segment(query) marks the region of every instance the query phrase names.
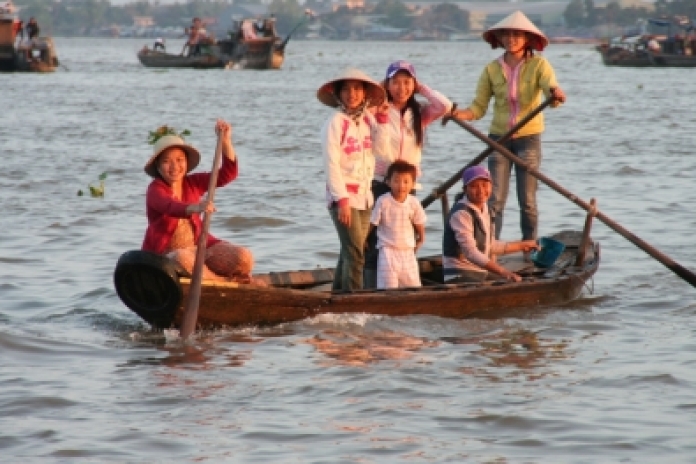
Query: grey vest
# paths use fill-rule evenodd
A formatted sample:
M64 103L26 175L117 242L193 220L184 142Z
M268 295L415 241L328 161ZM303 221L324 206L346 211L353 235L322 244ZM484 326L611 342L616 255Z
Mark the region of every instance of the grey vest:
M474 236L478 250L484 253L489 240L479 216L470 206L461 201L456 203L449 213L447 220L444 226L443 241L443 255L449 257L456 258L460 258L462 255L461 249L456 239L456 236L450 224L451 216L460 210L466 210L472 218L474 226ZM494 234L494 219L491 217L490 231L492 237Z

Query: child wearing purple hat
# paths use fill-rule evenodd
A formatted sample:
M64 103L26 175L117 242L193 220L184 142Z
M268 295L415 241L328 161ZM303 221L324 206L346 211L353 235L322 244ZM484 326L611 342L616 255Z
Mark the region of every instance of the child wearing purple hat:
M492 191L491 175L487 169L481 166L472 166L463 172L464 197L454 205L445 224L443 239L443 274L446 283L479 282L485 280L491 272L513 282L519 282L521 277L496 263L493 255L502 255L520 251L529 252L539 247L535 240L527 240L511 242L498 241L495 237L495 226L492 220L487 203Z

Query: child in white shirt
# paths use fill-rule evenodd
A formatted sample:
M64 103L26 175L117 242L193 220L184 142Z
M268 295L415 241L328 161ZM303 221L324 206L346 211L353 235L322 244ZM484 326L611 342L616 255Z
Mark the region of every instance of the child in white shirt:
M402 160L396 160L388 169L385 180L391 192L380 197L376 202L372 211L370 229L377 228L378 247L379 253L377 268L377 289L412 287L421 286L418 264L415 253L424 243L426 215L418 199L410 193L414 186L417 174L417 167Z

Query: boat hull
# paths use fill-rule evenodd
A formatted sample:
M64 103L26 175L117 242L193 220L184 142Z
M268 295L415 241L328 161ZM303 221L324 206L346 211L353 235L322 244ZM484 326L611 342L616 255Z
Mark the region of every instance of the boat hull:
M696 56L688 55L661 53L654 53L647 50L630 50L620 47L608 47L606 45L597 47L601 55L603 64L607 66L626 67L685 67L687 68L696 67Z
M267 69L281 69L284 59L284 49L278 45L278 38L262 38L244 41L220 40L217 44L203 47L203 54L196 56L188 56L178 55L152 50L146 47L138 53L138 59L145 67L160 68L182 68L205 69L233 68L262 70Z
M34 40L33 44L16 47L12 44L8 44L0 45L0 71L5 72L23 72L46 73L54 72L59 65L52 39L48 37L42 37ZM28 59L29 55L33 59Z
M181 68L204 69L218 69L223 68L227 65L227 61L223 61L220 57L211 55L190 57L177 55L146 49L139 52L137 56L139 60L144 66L154 68Z
M553 236L566 244L566 250L551 269L538 269L511 258L501 259L500 263L526 277L521 282L489 281L472 284L440 284L442 272L440 257L423 258L419 260L421 275L424 283L423 287L388 290L365 290L354 292L333 292L329 290L333 275L333 269L322 269L276 273L256 276L266 282L267 286L232 283L203 282L198 313L198 327L204 329L245 326L265 326L296 321L321 314L361 313L392 316L427 315L458 319L477 317L498 317L521 309L564 304L578 297L586 283L596 272L600 259L599 245L591 242L586 247L586 261L580 266L574 265L579 248L580 234L576 232L566 232ZM191 280L179 277L177 290L166 290L165 296L180 290L181 300L149 297L147 285L137 285L143 277L119 275L119 265L116 266L115 283L121 299L151 325L161 328L179 327L183 319ZM129 293L152 301L167 300L165 311L137 311L127 297ZM144 275L152 287L160 287L147 271ZM127 281L132 281L135 289L119 290L128 287ZM166 277L163 281L172 286ZM167 275L173 275L170 268ZM520 270L526 266L528 271Z

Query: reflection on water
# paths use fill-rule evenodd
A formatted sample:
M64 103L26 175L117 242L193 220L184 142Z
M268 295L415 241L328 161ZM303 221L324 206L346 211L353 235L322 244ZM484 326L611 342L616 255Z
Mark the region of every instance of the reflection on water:
M314 346L319 352L336 361L329 363L325 362L319 363L325 367L336 365L365 366L371 363L388 360L407 360L412 358L415 352L425 348L437 346L438 342L411 336L407 334L388 331L368 334L362 333L352 333L340 330L325 330L301 342Z
M485 377L491 381L510 381L520 377L529 381L538 380L552 374L542 369L550 366L555 361L564 360L569 357L567 350L569 344L568 340L545 339L529 329L508 329L497 333L480 336L447 339L452 344L479 345L471 353L487 358L490 362L490 367L462 367L459 372L472 375Z
M594 281L594 296L562 307L516 311L496 320L449 320L421 316L393 318L353 314L320 317L268 329L248 328L199 333L191 343L182 343L174 333L155 333L120 302L113 289L113 267L123 251L139 248L145 227L144 194L148 180L141 168L151 152L146 133L163 124L190 128L204 166L210 166L215 140L210 127L217 116L231 120L240 164L240 178L217 193L214 235L251 248L260 272L334 266L339 246L325 206L319 130L330 112L315 100L317 86L350 63L379 78L387 63L403 58L415 62L420 80L464 105L472 98L481 68L499 53L482 43L406 42L298 42L288 48L284 69L277 72L236 71L148 70L135 58L142 40L57 39L60 58L70 70L46 75L0 74L6 109L0 115L2 239L0 243L0 438L4 462L41 462L81 457L93 462L202 462L380 463L385 462L691 462L696 454L693 437L694 371L694 289L597 220L592 234L602 245L602 262ZM592 47L553 45L546 51L569 98L565 106L545 113L542 172L586 201L594 196L606 214L689 269L696 269L693 134L696 118L690 98L672 96L665 87L687 96L696 90L691 69L606 69ZM424 152L421 198L483 150L482 143L451 124L430 126ZM542 184L539 193L541 235L583 226L586 213ZM440 204L431 205L423 256L440 253L442 226ZM508 200L503 239L518 240L516 201ZM75 194L107 171L107 188L102 199ZM474 125L485 132L491 115Z

